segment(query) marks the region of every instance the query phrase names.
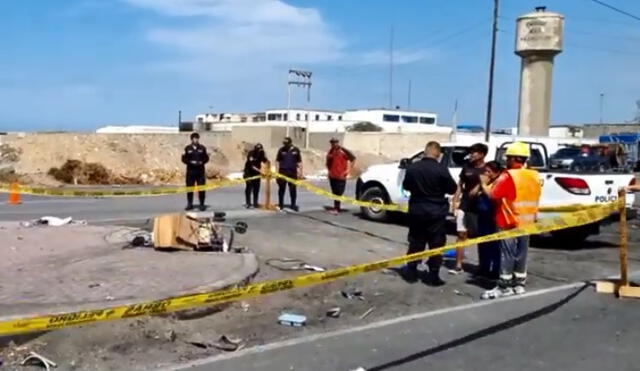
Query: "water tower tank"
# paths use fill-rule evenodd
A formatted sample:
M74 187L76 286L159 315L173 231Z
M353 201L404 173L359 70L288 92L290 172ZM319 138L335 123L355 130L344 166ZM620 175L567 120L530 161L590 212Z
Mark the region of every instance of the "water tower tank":
M546 7L537 7L534 12L520 16L517 21L516 54L523 57L533 54L548 53L554 55L562 51L563 44L564 16L558 13L546 11Z

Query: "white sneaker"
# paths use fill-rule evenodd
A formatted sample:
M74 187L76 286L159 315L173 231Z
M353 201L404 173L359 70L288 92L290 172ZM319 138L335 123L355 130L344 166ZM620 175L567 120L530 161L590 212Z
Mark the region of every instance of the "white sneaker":
M511 296L515 294L514 290L511 287L503 289L499 287L495 287L494 289L486 291L481 295L481 299L486 300L496 299L498 298Z
M525 287L521 285L516 285L518 286L515 286L514 290L513 290L516 295L521 295L525 293L526 292Z

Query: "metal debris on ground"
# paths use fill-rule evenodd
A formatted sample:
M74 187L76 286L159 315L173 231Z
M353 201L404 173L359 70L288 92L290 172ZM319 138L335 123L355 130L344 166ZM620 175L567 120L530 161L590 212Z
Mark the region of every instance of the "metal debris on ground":
M184 340L185 342L194 346L205 349L213 345L213 343L204 337L199 333L194 333L196 334L191 334L188 338Z
M286 258L273 258L269 259L264 263L267 265L282 271L300 271L302 270L318 272L323 272L327 270L322 267L317 266L308 264L304 261L299 259L284 257Z
M240 305L243 310L243 311L247 312L249 310L250 306L247 302L241 302Z
M326 314L327 316L332 318L336 318L340 317L341 313L341 308L339 307L336 307L329 309Z
M48 371L52 368L56 368L57 364L54 362L37 353L32 351L21 363L22 366L28 365L39 365L44 367Z
M307 317L303 315L292 314L288 313L284 313L278 317L278 322L283 325L287 326L298 327L304 326L306 325Z
M372 307L369 309L358 318L363 319L365 318L372 313L375 307Z
M351 290L341 290L341 294L344 298L349 299L357 299L362 301L366 300L365 299L361 290L353 289Z
M212 344L217 349L230 352L241 350L245 345L242 339L238 338L233 338L226 335L222 335L216 343Z
M166 331L164 335L165 335L165 339L171 342L173 342L176 340L177 336L174 330L168 330L170 331Z

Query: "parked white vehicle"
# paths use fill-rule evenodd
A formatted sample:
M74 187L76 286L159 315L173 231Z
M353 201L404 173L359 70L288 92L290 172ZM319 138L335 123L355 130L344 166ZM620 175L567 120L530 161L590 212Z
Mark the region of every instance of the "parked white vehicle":
M635 183L635 174L605 173L582 173L578 174L565 171L548 171L548 152L544 144L529 142L531 149L531 156L529 166L539 171L543 186L540 204L540 208L555 206L578 205L589 205L609 202L617 200L618 189ZM396 163L372 166L359 177L356 186L356 197L360 200L388 204L407 205L410 194L402 188L406 166L423 158L423 150L411 157ZM469 146L452 143L442 145L443 151L442 162L448 166L453 177L457 181L468 152ZM554 237L569 238L574 242L582 241L590 235L599 233L599 223L553 232ZM388 218L389 212L373 207L362 207L363 215L368 219L381 221ZM509 141L499 147L490 145L487 160L496 159L504 164L505 160L504 152ZM556 216L558 212L539 212L539 218ZM631 208L634 202L634 195L627 195L627 207Z

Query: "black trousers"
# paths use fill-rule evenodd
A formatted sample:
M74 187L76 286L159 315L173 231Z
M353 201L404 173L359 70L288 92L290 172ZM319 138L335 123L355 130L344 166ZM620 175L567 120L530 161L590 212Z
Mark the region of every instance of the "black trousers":
M255 179L253 180L249 180L245 182L245 199L247 205L252 205L258 208L258 203L259 193L261 185L261 179Z
M206 184L206 177L205 172L197 171L187 171L186 176L186 187L192 187L196 185L203 186ZM199 201L200 205L204 205L205 201L206 191L199 191L198 193ZM193 192L187 192L187 201L189 206L193 205L193 196L194 196Z
M408 236L409 248L407 254L411 254L424 251L428 243L429 249L435 249L446 245L446 227L445 229L446 216L438 217L423 215L409 214L409 232ZM437 274L442 264L443 259L442 255L437 255L429 258L427 263L430 273ZM414 261L407 264L410 269L416 270L419 261Z
M334 195L341 196L344 194L346 186L346 181L345 179L341 179L329 178L329 182L330 184L331 190ZM336 200L334 200L334 209L339 210L341 206L341 202Z
M287 182L286 180L277 177L278 191L278 195L279 207L282 209L284 206L284 198L287 186L289 187L289 193L292 207L296 207L297 197L297 187L295 184ZM297 171L289 171L281 170L279 173L290 178L297 179Z

